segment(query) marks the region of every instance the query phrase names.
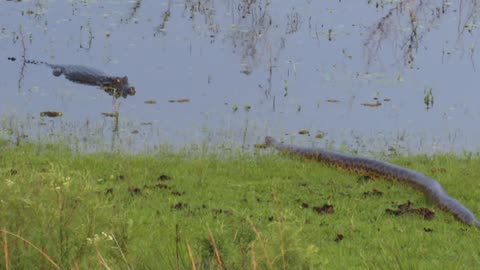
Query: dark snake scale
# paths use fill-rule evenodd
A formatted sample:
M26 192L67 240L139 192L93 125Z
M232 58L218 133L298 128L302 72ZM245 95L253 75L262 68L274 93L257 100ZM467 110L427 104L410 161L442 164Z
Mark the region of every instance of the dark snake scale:
M342 168L348 171L364 175L401 182L418 189L435 205L441 209L454 215L461 221L466 224L480 228L480 222L471 211L455 199L449 196L440 184L435 180L421 173L383 161L336 152L318 148L310 148L287 145L279 142L271 137L267 136L265 140L266 147L272 147L280 151L300 156L305 158L319 161Z

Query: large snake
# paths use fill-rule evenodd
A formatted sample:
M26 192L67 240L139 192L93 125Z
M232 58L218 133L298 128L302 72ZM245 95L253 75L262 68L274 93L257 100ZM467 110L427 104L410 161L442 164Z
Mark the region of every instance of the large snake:
M280 151L300 156L305 158L319 161L339 167L349 171L364 175L396 181L403 182L422 191L427 198L442 210L449 212L456 216L459 220L469 225L473 225L480 228L480 222L471 211L459 202L447 194L447 193L437 181L421 173L389 163L382 161L363 157L359 157L319 148L310 148L287 145L279 142L268 135L265 139L265 146L272 147Z

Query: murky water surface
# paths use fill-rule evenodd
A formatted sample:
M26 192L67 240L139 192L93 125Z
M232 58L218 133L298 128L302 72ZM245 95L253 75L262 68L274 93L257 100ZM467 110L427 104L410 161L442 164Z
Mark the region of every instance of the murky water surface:
M203 144L251 147L269 135L300 144L338 147L344 144L348 149L392 151L424 152L478 150L480 145L480 118L478 62L478 26L474 20L476 1L264 1L260 0L92 1L40 1L0 1L0 90L2 94L0 105L2 137L23 137L69 141L81 148L116 145L128 150L142 150L165 144L177 146ZM94 67L110 75L127 76L137 91L136 95L113 102L112 98L97 87L72 83L63 77L55 77L47 66L23 64L23 57L58 64L76 64ZM114 111L113 105L119 105L118 133L113 118L102 115ZM64 114L60 117L52 118L39 116L43 111L58 111ZM16 61L8 61L6 57L15 57Z

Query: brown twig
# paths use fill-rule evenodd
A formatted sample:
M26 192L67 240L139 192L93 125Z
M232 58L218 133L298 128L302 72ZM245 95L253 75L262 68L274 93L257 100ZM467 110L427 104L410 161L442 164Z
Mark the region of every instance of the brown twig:
M217 262L219 269L223 270L224 268L223 263L220 252L219 253L218 247L215 240L213 235L208 224L207 225L207 226L209 234L210 239L212 244L214 248L214 251Z
M121 255L123 260L127 266L127 269L129 270L131 269L130 265L129 265L125 255L124 253L113 233L111 235L114 241L119 249Z
M265 242L262 237L260 232L258 231L253 223L249 218L248 221L249 222L252 229L256 235L261 244L262 250L266 259L269 269L275 269L272 261L268 255L268 253L266 247Z
M21 240L32 247L44 256L44 258L48 260L55 268L56 269L61 269L60 266L57 265L50 256L43 251L38 247L32 243L28 240L17 234L10 232L7 230L3 228L1 228L0 231L4 234L8 234L17 238Z
M192 270L197 270L195 262L193 255L193 253L190 245L187 240L186 243L188 252L192 267Z
M97 242L96 244L95 242L95 246L97 258L101 266L102 265L105 269L110 270L111 270L111 269L106 262L100 252L98 248Z
M5 269L8 270L10 269L10 262L9 255L8 242L7 235L5 231L2 231L2 233L4 244L4 249L5 265Z
M251 250L252 256L251 254L252 264L252 268L253 270L257 270L256 254L255 249L255 244L253 240L251 243Z

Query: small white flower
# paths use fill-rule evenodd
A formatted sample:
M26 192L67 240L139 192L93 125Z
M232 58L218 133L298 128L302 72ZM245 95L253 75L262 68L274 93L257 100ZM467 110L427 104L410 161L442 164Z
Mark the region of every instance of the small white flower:
M113 237L110 235L104 232L102 232L103 235L106 241L107 240L113 241Z

